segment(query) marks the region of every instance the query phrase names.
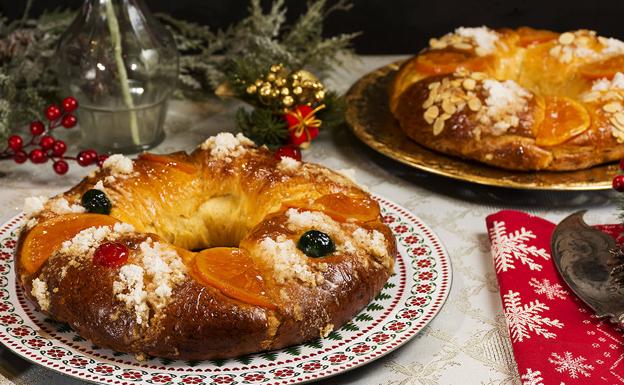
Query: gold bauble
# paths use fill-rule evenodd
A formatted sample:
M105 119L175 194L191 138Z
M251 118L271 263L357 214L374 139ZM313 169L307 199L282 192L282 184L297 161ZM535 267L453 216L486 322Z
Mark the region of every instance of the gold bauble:
M253 94L257 91L257 87L256 86L252 84L247 87L246 92L249 94Z
M285 85L287 80L282 77L277 77L275 81L275 84L280 87Z
M267 79L270 83L271 82L275 81L276 77L274 73L270 73L267 75Z
M291 106L294 102L294 98L293 100L292 96L288 95L289 96L285 96L282 100L283 105L287 107Z
M282 88L280 92L281 92L281 94L285 96L290 94L290 90L288 88L284 87L285 88Z
M293 94L298 95L302 94L303 90L302 88L303 87L297 86L293 88Z
M261 79L257 79L254 83L256 87L258 87L262 86L263 82Z

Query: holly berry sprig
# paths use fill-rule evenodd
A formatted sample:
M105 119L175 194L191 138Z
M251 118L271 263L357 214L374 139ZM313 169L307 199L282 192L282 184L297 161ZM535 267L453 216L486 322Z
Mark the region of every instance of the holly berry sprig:
M35 120L30 123L30 137L27 141L19 135L10 135L7 141L7 147L0 152L0 160L14 160L17 164L22 164L29 160L34 164L43 164L51 159L53 170L60 175L66 174L69 169L68 160L72 160L84 167L95 164L101 167L108 154L98 154L94 149L88 149L81 151L75 156L66 156L67 146L63 140L57 139L53 136L53 131L59 127L70 129L76 126L77 119L74 113L78 107L78 102L73 96L67 96L61 103L62 108L55 104L50 105L45 109L46 124L40 120Z

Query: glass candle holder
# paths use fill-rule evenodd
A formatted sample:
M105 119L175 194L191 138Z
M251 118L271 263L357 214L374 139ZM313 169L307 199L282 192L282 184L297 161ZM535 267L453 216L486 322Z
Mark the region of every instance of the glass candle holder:
M86 0L78 15L61 38L57 50L59 78L66 94L74 96L79 102L78 116L84 144L100 151L123 152L137 152L153 147L164 138L163 126L170 97L175 88L178 74L178 53L171 35L153 16L141 0Z

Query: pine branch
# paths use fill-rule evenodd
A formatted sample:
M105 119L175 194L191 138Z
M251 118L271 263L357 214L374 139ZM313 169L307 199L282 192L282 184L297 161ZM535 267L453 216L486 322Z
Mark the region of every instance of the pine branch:
M241 107L236 113L236 117L238 125L242 130L243 134L256 142L272 146L280 145L284 142L288 135L284 120L267 109L255 109L250 112Z

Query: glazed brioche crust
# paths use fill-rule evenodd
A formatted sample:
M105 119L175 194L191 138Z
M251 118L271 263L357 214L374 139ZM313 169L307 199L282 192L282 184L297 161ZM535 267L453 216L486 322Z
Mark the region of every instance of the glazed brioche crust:
M443 131L435 136L432 124L423 117L427 110L424 106L431 92L429 86L434 82L456 79L459 75L455 70L438 74L426 73L419 62L420 57L436 50L428 48L403 64L397 73L389 90L390 108L405 134L416 142L430 149L443 153L477 161L504 169L525 171L536 170L566 171L583 169L624 158L624 146L614 133L619 130L603 109L608 100L589 100L584 96L591 91L594 80L583 77L578 72L586 65L603 60L591 57L576 57L566 62L552 53L558 43L557 39L520 46L521 35L518 30L496 30L499 37L496 52L479 58L473 53L466 53L466 64L460 66L466 73L472 73L473 69L501 82L511 78L530 93L527 109L518 115L520 123L501 133L491 130L479 123L475 112L467 108L455 113L447 120ZM589 128L581 133L554 145L539 144L536 135L544 116L544 98L563 96L574 100L586 110L590 119ZM485 104L487 95L477 92L480 103ZM590 42L599 44L599 38L589 34ZM441 51L457 52L450 47Z
M187 360L224 358L293 345L325 334L349 320L377 294L392 273L396 246L391 230L378 219L360 224L338 224L345 229L375 230L384 237L385 255L374 255L361 248L354 250L339 249L328 257L308 260L308 264L317 277L315 282L306 282L291 274L285 275L274 266L259 246L266 237L295 236L305 230L289 228L288 216L282 204L290 200L312 199L331 193L341 192L369 196L344 176L314 164L300 164L296 170L284 168L266 148L248 148L243 154L227 158L212 156L208 150L199 149L189 155L182 153L168 155L168 162L160 163L138 158L131 174L112 180L110 169L96 172L61 196L71 202L78 202L82 193L101 181L108 180L105 191L113 203L111 216L133 225L136 230L122 235L115 241L124 243L133 255L139 253L140 245L147 241L176 245L183 260L189 255L183 249L193 250L226 244L243 246L258 265L267 289L266 295L278 308L274 310L248 304L229 297L216 288L201 283L188 274L182 282L174 286L170 299L162 309L150 310L148 322L138 323L135 311L115 296L115 282L119 280L119 270L99 267L89 260L76 267L72 261L76 256L57 252L34 274L29 274L19 262L23 241L30 230L23 231L20 237L16 270L26 295L40 308L39 299L33 295L33 279L44 280L49 290L49 307L45 312L58 321L66 322L82 336L101 346L124 352ZM35 218L40 222L58 215L46 208ZM172 165L172 159L191 167Z

